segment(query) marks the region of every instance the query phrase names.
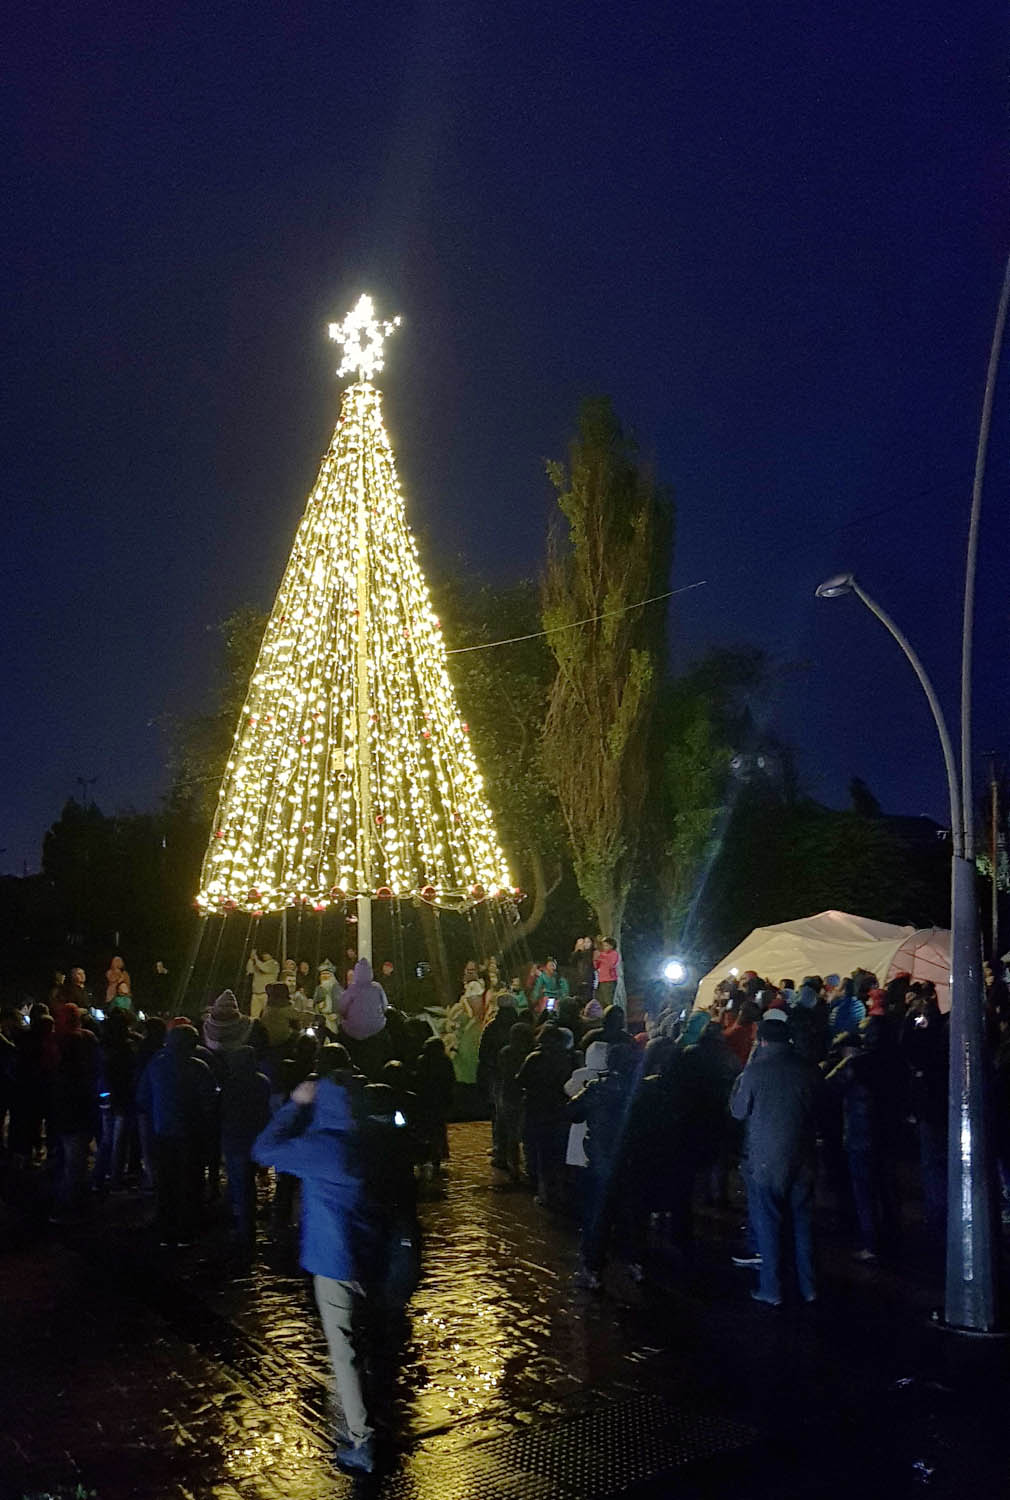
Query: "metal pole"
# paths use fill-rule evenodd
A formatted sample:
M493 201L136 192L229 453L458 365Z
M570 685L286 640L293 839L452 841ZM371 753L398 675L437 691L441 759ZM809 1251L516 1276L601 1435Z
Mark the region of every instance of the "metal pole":
M990 840L991 862L991 919L990 956L993 975L997 977L999 958L999 918L998 895L999 863L999 793L995 757L991 757L990 764Z
M1008 259L997 312L986 379L973 485L967 552L962 637L961 700L962 803L965 817L965 857L971 860L975 854L972 749L972 675L974 606L982 496L994 399L1004 334L1010 302L1010 259Z
M952 743L942 709L932 684L919 657L904 634L886 612L852 578L851 589L890 633L905 654L917 676L926 696L939 735L948 784L952 843L955 857L959 857L963 851L963 820L957 770Z
M370 697L368 675L368 523L365 491L364 446L362 442L359 458L357 494L357 546L356 569L357 608L356 692L357 696L357 760L359 891L357 899L358 931L358 957L371 960L371 897L374 889L371 850L372 830L371 785Z
M984 986L975 861L972 748L972 669L974 604L982 494L996 382L1010 298L1010 264L1008 260L999 302L987 373L974 476L967 551L962 636L961 703L961 800L963 820L962 858L955 858L952 876L952 952L948 1126L948 1212L945 1320L949 1327L979 1333L994 1331L998 1320L998 1266L989 1101L989 1066L984 1031Z

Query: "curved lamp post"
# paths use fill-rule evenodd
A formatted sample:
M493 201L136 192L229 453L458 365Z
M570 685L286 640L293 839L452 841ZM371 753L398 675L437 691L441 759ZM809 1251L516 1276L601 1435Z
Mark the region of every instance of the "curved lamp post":
M885 611L860 587L851 573L828 579L815 590L818 598L834 598L851 593L858 597L891 634L908 659L926 695L939 737L947 776L951 817L952 853L951 901L952 919L948 1166L947 1252L944 1321L948 1328L980 1334L995 1331L998 1318L998 1260L988 1103L988 1070L983 1021L984 992L974 857L965 857L973 811L962 797L962 784L942 709L928 675L907 638ZM971 750L963 746L962 759ZM970 776L963 783L970 790Z

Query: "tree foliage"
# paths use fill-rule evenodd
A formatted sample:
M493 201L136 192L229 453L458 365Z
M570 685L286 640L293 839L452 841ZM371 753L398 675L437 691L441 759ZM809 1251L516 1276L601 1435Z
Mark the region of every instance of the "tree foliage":
M543 623L556 667L549 694L544 733L544 767L562 808L579 887L603 929L618 939L635 868L642 816L649 787L649 727L659 674L656 626L644 610L627 607L655 593L655 579L668 577L669 554L663 555L662 539L669 537L669 509L606 398L585 401L567 467L557 462L547 465L563 519L552 527L541 593Z

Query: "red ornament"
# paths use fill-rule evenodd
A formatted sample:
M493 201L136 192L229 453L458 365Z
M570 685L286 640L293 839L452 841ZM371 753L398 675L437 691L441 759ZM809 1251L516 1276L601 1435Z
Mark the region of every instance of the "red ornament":
M229 911L237 909L238 904L234 899L228 898L223 903L224 909Z
M376 814L375 817L375 821L377 825L381 825L384 821L384 816L381 814Z
M334 886L330 891L330 899L336 901L341 901L346 899L346 892L341 886Z
M249 891L247 899L251 902L257 902L262 899L261 894L256 888Z
M392 897L392 890L387 886L382 886L376 890L376 898L384 900L391 899Z
M299 742L303 745L309 744L309 737L305 735L299 736Z
M219 839L224 838L225 834L223 829L219 829L214 832L214 837Z
M431 735L430 730L426 729L422 731L423 736L426 740L430 739Z
M469 733L469 726L467 722L463 722L461 727L464 733L467 734Z
M421 889L420 894L421 898L429 902L433 902L437 894L436 888L432 884L427 884Z
M470 895L477 901L484 899L486 895L484 887L479 884L475 884L471 889Z
M325 903L321 902L317 902L313 904L313 910L318 913L321 913L325 911L326 907Z
M256 716L251 714L248 718L248 723L253 726L257 721Z

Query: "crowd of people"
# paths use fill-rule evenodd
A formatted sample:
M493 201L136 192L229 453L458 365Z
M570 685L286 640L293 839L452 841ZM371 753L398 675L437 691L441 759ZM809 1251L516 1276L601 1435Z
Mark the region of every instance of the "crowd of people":
M598 1289L612 1249L640 1280L659 1234L667 1252L691 1260L697 1192L726 1205L731 1172L738 1167L746 1190L747 1238L734 1262L759 1271L755 1299L777 1306L788 1292L784 1272L791 1263L801 1299L817 1298L811 1211L818 1170L854 1254L865 1263L898 1253L902 1235L901 1167L915 1141L924 1225L939 1238L946 1220L947 1025L932 987L900 975L882 987L871 973L770 981L752 973L719 984L711 1009L691 1009L680 990L660 993L633 1027L614 997L621 978L619 953L610 940L579 938L565 969L550 957L505 981L495 959L465 965L459 999L440 1016L406 1014L389 1000L397 979L391 960L374 976L366 958L310 965L253 951L243 1002L226 989L196 1018L173 1014L166 995L147 1013L134 1004L130 975L121 957L111 959L97 1006L80 968L57 976L46 1000L0 1014L0 1135L14 1180L45 1165L52 1181L52 1219L65 1224L96 1212L108 1193L145 1190L153 1195L153 1226L163 1247L184 1248L202 1232L225 1182L235 1246L245 1257L254 1253L259 1212L281 1240L290 1233L299 1196L302 1265L312 1275L343 1411L342 1463L366 1471L374 1461L373 1432L359 1346L362 1317L397 1319L420 1273L417 1183L443 1173L449 1152L447 1123L461 1107L491 1115L491 1172L501 1188L527 1186L545 1211L571 1214L581 1222L580 1281ZM992 1065L1001 1168L1010 1187L1010 1022L997 983L991 990Z

